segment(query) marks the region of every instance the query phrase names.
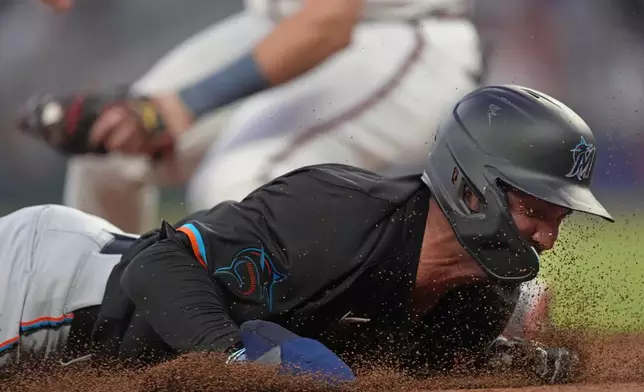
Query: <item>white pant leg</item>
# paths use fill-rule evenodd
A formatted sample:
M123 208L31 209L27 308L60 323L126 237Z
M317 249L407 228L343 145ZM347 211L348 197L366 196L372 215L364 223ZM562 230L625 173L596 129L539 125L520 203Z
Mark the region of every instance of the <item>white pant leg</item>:
M455 102L477 86L474 76L482 67L477 33L470 22L463 20L425 20L417 27L402 23L367 23L357 26L351 46L308 74L286 85L247 100L236 112L218 145L212 146L189 186L189 205L191 210L207 208L223 200L238 200L257 187L276 176L305 165L330 162L349 164L373 170L384 170L393 166L422 164L440 119Z
M0 219L0 279L0 366L36 358L43 359L58 351L66 342L74 310L100 304L103 297L106 283L112 269L120 261L120 255L104 255L99 252L113 237L114 233L125 234L117 228L104 220L67 207L54 205L45 205L21 209Z
M149 162L145 159L114 154L107 156L94 156L90 155L73 157L68 162L66 178L64 185L63 204L106 219L130 232L143 232L155 222L158 207L159 193L154 183L150 181L151 171Z
M202 118L183 136L178 140L176 156L153 165L148 158L124 156L115 154L101 157L91 156L78 156L69 160L64 192L64 204L105 218L128 231L139 232L146 230L155 224L158 211L159 193L158 187L185 183L192 174L207 149L227 122L231 108L224 108ZM229 63L245 53L271 29L272 23L258 15L243 12L230 17L191 37L161 59L147 74L134 84L133 88L142 93L154 93L170 89L177 89Z

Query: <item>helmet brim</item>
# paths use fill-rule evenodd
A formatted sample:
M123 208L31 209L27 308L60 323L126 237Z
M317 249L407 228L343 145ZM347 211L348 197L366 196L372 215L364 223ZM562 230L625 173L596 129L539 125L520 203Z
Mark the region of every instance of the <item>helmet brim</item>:
M498 177L503 181L523 192L558 206L571 209L571 210L596 216L603 218L610 222L615 222L614 218L599 201L587 186L580 184L576 184L562 179L544 175L540 175L513 167L504 167Z

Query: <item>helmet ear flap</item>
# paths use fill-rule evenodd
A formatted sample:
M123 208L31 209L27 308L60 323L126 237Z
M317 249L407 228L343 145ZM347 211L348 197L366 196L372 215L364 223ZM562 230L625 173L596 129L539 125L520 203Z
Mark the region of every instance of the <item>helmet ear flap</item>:
M491 278L501 281L518 283L535 277L539 269L539 257L520 236L509 211L507 193L508 185L498 181L499 177L492 171L483 173L486 183L480 188L463 172L453 156L446 156L444 162L449 158L451 171L440 170L440 165L429 165L422 178L432 190L432 194L450 223L460 243L482 266ZM441 149L435 154L450 154L449 149Z

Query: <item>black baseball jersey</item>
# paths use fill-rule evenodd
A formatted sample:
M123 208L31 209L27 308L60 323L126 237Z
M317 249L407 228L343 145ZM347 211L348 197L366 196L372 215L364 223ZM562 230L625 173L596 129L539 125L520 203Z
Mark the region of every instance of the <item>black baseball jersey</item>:
M141 357L152 346L165 346L168 352L199 350L225 351L240 344L238 325L246 320L261 319L274 321L301 335L317 339L346 358L362 353L374 354L379 350L404 356L420 352L416 344L422 338L422 353L433 346L428 340L451 347L486 343L500 333L514 305L500 286L492 285L474 286L448 293L426 319L412 328L410 320L410 304L429 207L430 192L418 176L388 178L350 166L328 164L302 168L280 177L259 188L241 201L221 203L212 209L194 214L172 227L168 225L142 238L115 269L106 289L105 300L94 333L94 342L110 355ZM478 332L467 323L449 319L455 308L467 309L463 302L476 305L464 318L482 313L482 330ZM452 339L461 327L471 335Z

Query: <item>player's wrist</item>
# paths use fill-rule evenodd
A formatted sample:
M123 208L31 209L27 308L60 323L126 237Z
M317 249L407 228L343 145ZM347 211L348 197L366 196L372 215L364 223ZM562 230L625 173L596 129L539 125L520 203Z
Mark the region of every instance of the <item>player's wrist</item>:
M175 139L189 129L194 122L194 118L179 96L174 93L165 93L157 96L153 99L154 103L158 110L160 117L164 124L164 131L168 133Z
M193 84L182 89L178 92L177 97L188 110L194 118L198 118L213 110L254 94L270 87L271 83L254 57L251 51L227 67L204 78Z

